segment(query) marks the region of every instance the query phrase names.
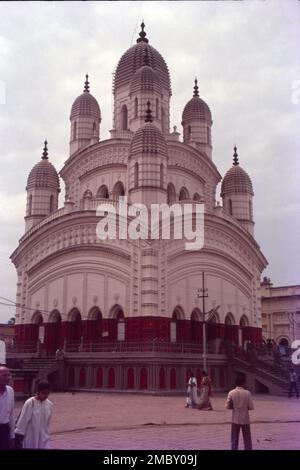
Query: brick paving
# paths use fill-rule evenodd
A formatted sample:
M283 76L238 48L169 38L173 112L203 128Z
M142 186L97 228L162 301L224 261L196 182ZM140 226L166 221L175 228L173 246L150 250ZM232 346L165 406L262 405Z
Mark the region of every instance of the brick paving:
M94 393L53 393L50 398L54 404L54 411L51 429L51 448L56 449L150 450L180 450L229 449L231 411L224 409L226 395L218 395L213 398L214 411L201 411L184 408L185 398L114 393L108 394ZM258 450L273 450L278 449L287 450L300 449L300 399L260 395L255 395L254 400L255 410L251 412L253 447ZM242 437L240 443L242 448Z

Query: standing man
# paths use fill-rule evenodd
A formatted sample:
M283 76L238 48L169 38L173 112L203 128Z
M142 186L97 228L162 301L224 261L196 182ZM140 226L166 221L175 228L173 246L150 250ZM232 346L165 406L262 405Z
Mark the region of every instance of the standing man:
M8 368L4 366L0 366L0 450L7 450L14 447L14 415L13 413L14 409L14 392L12 387L8 386L11 377Z
M290 399L292 396L292 395L294 389L297 397L298 399L299 397L299 395L297 387L297 378L298 380L297 374L293 368L290 369L289 378L290 382L289 397Z
M245 450L252 450L252 443L250 425L249 411L254 409L251 393L245 389L245 379L239 376L236 380L236 388L230 391L227 398L226 405L226 409L232 409L231 443L231 450L238 450L238 446L240 429L242 429Z

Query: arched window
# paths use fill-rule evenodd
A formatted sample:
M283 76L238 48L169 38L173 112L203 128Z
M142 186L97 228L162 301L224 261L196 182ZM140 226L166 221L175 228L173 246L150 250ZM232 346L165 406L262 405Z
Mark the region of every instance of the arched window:
M249 220L252 220L253 219L252 212L252 201L249 201Z
M165 108L161 107L161 119L162 133L166 132L165 131L165 114L164 109Z
M156 117L159 118L159 101L157 97L156 100Z
M164 186L164 167L162 163L160 166L160 187L163 188Z
M181 188L179 195L179 201L186 200L190 199L189 198L189 194L186 188L182 187L184 188Z
M121 111L121 126L122 130L127 130L128 128L128 115L127 106L125 105L123 105Z
M96 122L94 122L93 125L93 136L96 136Z
M77 137L77 125L76 120L73 125L73 139L74 141Z
M109 194L108 189L106 185L102 185L99 189L97 193L97 197L100 198L109 199Z
M206 128L207 134L207 143L209 146L210 142L210 132L209 127Z
M119 181L119 182L116 183L113 189L113 199L117 200L119 197L124 196L125 196L125 192L124 188L123 183Z
M134 107L134 113L135 117L138 117L138 98L135 98Z
M201 196L197 193L195 193L193 197L193 200L196 201L200 201L201 200Z
M233 214L232 201L233 200L229 199L229 214L232 215Z
M32 216L32 200L33 196L31 194L29 197L28 212L29 217L31 214Z
M191 126L189 125L187 129L188 133L188 140L191 140L192 130Z
M51 214L53 212L54 208L53 206L54 206L53 202L54 198L52 194L50 197L49 208L49 213Z
M139 184L139 166L137 162L136 161L134 168L134 187L137 188L138 188Z
M169 204L173 204L175 202L176 198L176 193L174 185L171 183L170 182L167 186L167 203Z

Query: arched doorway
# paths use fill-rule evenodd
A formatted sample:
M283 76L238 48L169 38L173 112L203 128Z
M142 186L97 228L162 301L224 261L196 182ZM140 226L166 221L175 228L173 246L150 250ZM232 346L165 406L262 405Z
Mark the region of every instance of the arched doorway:
M225 326L225 333L224 331L225 341L227 341L233 343L238 344L238 332L236 327L235 326L235 320L233 314L229 311L225 317L225 322L224 320Z
M102 336L102 314L99 308L98 307L94 307L89 311L88 318L86 325L85 340L88 341L92 342L96 342L100 340Z
M119 341L125 341L125 336L126 338L125 331L125 319L123 310L120 305L116 305L111 308L110 315L109 315L115 322L115 329L113 334L114 338L112 339Z
M56 350L63 346L62 329L62 319L59 310L53 310L50 314L49 321L46 325L46 341L47 353L51 355L55 354Z
M148 373L147 368L143 367L140 372L140 388L141 390L148 389Z
M30 338L29 336L28 340L30 343L34 343L34 345L37 345L37 341L39 340L42 345L44 342L44 334L45 328L43 322L43 317L41 313L42 312L36 311L33 315L31 319Z
M98 388L102 388L103 386L103 371L102 367L98 367L97 369L96 382L96 387Z
M173 367L170 371L170 389L175 390L177 388L176 373L176 369L174 368Z
M174 185L171 183L170 182L167 186L167 203L170 205L176 202L176 191Z
M184 318L184 314L183 310L180 306L176 306L174 310L173 309L172 318L170 324L170 341L172 342L176 342L181 340L182 339L182 335L180 329L180 320Z
M115 388L115 370L114 368L110 368L108 372L108 383L107 388Z
M201 329L202 323L201 324L202 315L201 311L199 309L195 309L192 311L191 318L191 325L190 323L191 331L191 341L198 344L203 341L202 340L202 333Z
M79 377L79 387L85 387L86 385L86 372L85 368L81 368L80 370Z
M133 368L129 368L127 372L127 389L134 389L134 370Z
M161 389L165 389L166 387L165 374L165 370L162 366L159 370L159 388Z
M105 199L109 199L109 193L108 189L106 185L102 185L102 187L101 185L97 192L97 198Z
M78 350L79 345L81 341L82 333L82 326L81 315L78 309L74 307L70 312L68 316L68 327L67 334L68 346L72 349Z
M119 181L114 185L113 192L113 199L115 200L119 200L119 197L125 196L125 191L123 183Z
M180 190L179 195L179 201L189 200L187 199L189 199L189 195L188 190L184 187L183 186Z
M249 322L248 318L245 314L240 318L239 327L239 333L238 331L239 336L238 340L239 346L244 347L244 346L246 342L247 341L251 339L249 333Z

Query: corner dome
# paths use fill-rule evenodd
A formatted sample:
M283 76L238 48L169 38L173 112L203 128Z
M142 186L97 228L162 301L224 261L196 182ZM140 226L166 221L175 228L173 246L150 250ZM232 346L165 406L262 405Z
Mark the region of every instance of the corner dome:
M184 125L187 121L204 120L212 124L212 118L210 109L206 102L199 97L199 95L197 83L197 79L195 79L194 94L192 98L185 106L182 115L182 124Z
M86 116L91 117L100 122L101 120L101 113L99 105L95 97L89 93L89 88L88 75L86 75L86 78L84 90L82 94L76 98L72 106L71 111L70 120L82 116Z
M226 195L236 193L234 194L246 193L254 195L253 188L251 180L249 176L245 170L239 166L238 157L236 150L238 150L234 146L234 160L233 167L228 170L222 181L221 188L221 197Z
M146 123L140 128L135 133L131 142L130 151L130 156L139 155L142 153L148 153L159 154L167 157L167 145L164 137L162 133L156 126L152 124L152 119L150 107L150 103L148 100L147 104L148 108L146 112Z
M26 190L30 189L39 188L49 188L54 189L60 192L60 187L58 174L55 168L48 160L48 156L47 141L45 141L45 146L43 151L42 160L35 165L30 172L28 177L27 182Z
M137 70L141 68L144 64L145 49L148 49L149 62L149 66L154 69L158 76L162 87L163 87L169 90L169 94L171 95L171 86L168 68L164 59L156 49L148 44L148 40L144 31L145 23L141 23L142 30L139 34L140 36L137 40L137 44L128 49L122 56L117 66L114 79L114 93L119 88L123 86L129 86L132 79Z
M149 65L145 65L138 69L132 78L130 85L130 94L136 93L140 91L147 91L152 92L154 91L161 94L162 90L161 83L158 75Z

